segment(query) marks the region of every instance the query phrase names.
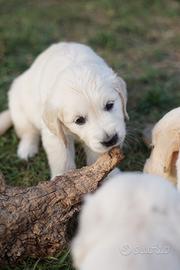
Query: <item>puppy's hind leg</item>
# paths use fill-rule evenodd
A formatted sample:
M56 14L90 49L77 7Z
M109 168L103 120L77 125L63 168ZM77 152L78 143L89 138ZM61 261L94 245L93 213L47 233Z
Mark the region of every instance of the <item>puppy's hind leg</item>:
M34 156L38 151L39 141L39 130L34 127L34 126L29 120L23 112L24 111L20 111L17 107L12 109L11 111L11 115L15 128L17 134L20 139L20 141L18 147L17 154L20 159L28 160L28 158L30 158Z
M32 129L25 130L28 132L23 133L19 144L18 147L18 152L17 150L18 157L22 159L27 160L32 157L38 152L39 140L39 134L35 129L31 128Z

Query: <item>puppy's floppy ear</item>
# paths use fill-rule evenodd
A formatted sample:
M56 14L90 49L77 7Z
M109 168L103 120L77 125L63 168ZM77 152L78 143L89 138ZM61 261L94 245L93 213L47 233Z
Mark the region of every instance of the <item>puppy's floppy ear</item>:
M174 138L174 140L170 146L168 148L167 155L165 161L164 168L164 172L169 174L170 175L171 175L175 174L176 166L176 162L178 157L180 145L180 138Z
M65 145L66 146L67 146L67 142L63 128L63 124L61 120L58 117L58 111L47 104L47 101L45 107L45 108L42 115L44 123L45 123L48 128L53 134L62 139Z
M119 94L122 101L123 108L123 112L126 120L129 120L129 117L126 109L127 103L127 89L126 84L124 80L118 76L116 76L114 84L114 88Z

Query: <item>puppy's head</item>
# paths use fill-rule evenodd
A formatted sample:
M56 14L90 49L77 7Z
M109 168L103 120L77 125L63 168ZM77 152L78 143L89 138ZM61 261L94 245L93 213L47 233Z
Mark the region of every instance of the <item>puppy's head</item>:
M153 129L152 134L152 149L150 157L146 161L144 168L144 172L162 176L170 180L175 184L177 183L177 173L176 164L179 152L180 144L180 121L179 123L180 115L180 108L178 108L173 110L168 113L157 123Z
M125 124L125 118L129 118L126 111L127 96L125 83L121 78L116 76L110 68L97 65L89 65L86 68L85 65L68 69L57 81L52 94L47 101L45 106L44 117L45 122L53 133L58 134L64 137L63 130L68 130L75 135L82 141L92 150L98 153L102 153L117 145L122 145L126 133Z

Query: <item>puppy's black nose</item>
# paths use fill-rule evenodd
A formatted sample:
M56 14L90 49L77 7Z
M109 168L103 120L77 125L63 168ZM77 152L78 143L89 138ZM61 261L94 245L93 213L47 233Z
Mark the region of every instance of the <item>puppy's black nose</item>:
M118 140L118 135L116 134L112 135L114 136L108 137L109 138L105 141L101 142L102 145L106 147L108 147L112 146L116 144Z

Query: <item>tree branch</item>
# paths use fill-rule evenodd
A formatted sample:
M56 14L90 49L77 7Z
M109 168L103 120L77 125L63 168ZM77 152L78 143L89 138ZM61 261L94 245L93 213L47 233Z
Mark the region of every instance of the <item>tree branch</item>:
M7 264L14 264L21 261L27 257L40 257L53 256L66 247L68 243L67 232L68 223L79 209L84 194L95 191L98 185L107 175L113 168L119 164L123 157L119 148L114 148L108 153L101 156L95 164L76 170L71 171L62 176L55 177L53 181L42 182L36 186L27 188L14 187L6 186L1 175L0 178L0 265Z

